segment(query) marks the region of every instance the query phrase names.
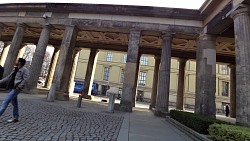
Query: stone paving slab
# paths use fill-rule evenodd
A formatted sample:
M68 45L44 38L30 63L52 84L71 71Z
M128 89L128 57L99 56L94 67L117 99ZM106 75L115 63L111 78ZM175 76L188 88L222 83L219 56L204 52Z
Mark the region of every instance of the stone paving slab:
M123 113L112 114L106 113L107 106L102 104L103 103L98 104L87 101L84 102L85 105L81 108L76 108L76 101L72 100L70 101L66 101L46 102L42 96L35 96L23 94L19 94L19 98L20 122L14 123L7 123L6 120L12 117L12 105L10 104L6 111L0 118L0 140L3 141L70 141L116 141L123 119ZM1 102L6 94L0 94Z
M14 123L7 123L7 119L12 118L12 105L10 104L5 113L0 118L0 141L117 141L167 141L165 140L174 141L193 141L189 136L167 122L166 122L164 118L155 117L151 111L147 109L135 108L132 113L124 113L116 110L115 113L111 113L107 112L107 103L100 102L102 98L96 98L93 100L83 100L81 109L76 107L77 101L77 96L73 96L70 101L64 101L46 102L46 95L37 95L19 94L20 122ZM0 102L3 100L7 93L0 93Z

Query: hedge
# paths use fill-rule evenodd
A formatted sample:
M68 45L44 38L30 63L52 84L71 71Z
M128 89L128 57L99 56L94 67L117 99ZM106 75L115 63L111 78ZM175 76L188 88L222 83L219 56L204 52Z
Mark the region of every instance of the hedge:
M210 125L209 130L208 130L211 137L218 141L250 141L250 128L243 127L239 126L232 125L220 124L212 124L214 125Z
M209 126L215 123L223 124L221 123L227 124L227 122L221 121L214 118L209 117L192 113L188 112L174 110L170 110L170 117L185 125L190 128L198 132L199 133L208 135L208 130Z

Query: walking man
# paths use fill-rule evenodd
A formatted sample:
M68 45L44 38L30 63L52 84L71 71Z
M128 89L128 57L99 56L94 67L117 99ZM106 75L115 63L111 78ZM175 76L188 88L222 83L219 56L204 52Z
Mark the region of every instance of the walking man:
M18 105L17 97L24 87L29 77L29 70L26 68L24 66L26 62L26 60L22 58L19 58L16 62L15 66L12 72L6 77L1 80L0 79L0 84L4 83L8 83L7 87L8 91L8 93L3 102L2 103L0 110L0 116L3 114L7 107L10 102L12 103L13 107L13 119L8 120L8 122L18 122L19 120L18 121L19 116Z

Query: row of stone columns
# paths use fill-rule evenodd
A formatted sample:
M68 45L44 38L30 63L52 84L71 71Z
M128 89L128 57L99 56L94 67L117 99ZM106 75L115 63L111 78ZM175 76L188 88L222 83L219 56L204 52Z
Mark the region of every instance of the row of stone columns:
M242 124L249 126L250 113L249 109L250 97L250 54L249 44L250 36L250 18L249 9L245 8L233 12L232 16L234 20L235 34L236 48L235 46L236 54L236 69L234 65L230 66L231 70L230 77L230 113L231 117L236 117L236 122ZM203 34L198 39L197 57L196 60L197 67L196 74L196 85L195 108L195 112L201 114L209 116L215 117L216 109L215 103L216 73L216 51L215 36ZM154 107L155 103L154 97L156 97L154 85L157 84L158 75L160 78L158 84L158 92L156 106L156 114L160 114L168 111L169 82L167 82L169 79L168 70L168 60L165 55L167 54L164 47L164 36L163 38L162 52L161 61L161 65L159 74L155 74L152 94L151 105L150 107ZM178 109L183 109L183 91L184 87L183 85L184 79L183 70L185 69L184 60L180 60L178 89L177 104ZM157 64L156 62L155 70L157 70ZM161 89L165 86L165 90Z
M201 35L198 40L197 58L196 89L196 103L195 112L197 113L214 117L216 112L215 101L216 76L216 58L215 41L215 37L210 35ZM164 37L163 39L163 45L161 61L162 61L160 70L158 73L159 65L159 61L156 57L155 62L155 68L152 89L151 101L150 108L156 108L156 115L162 115L160 114L168 112L169 83L167 80L169 80L170 64L167 62L172 58L168 58L165 56L171 57L170 51L166 51L166 47L164 45ZM185 75L185 66L187 59L181 58L179 60L179 68L178 87L177 94L176 109L183 110L184 91ZM231 111L231 117L235 117L235 98L235 72L234 65L230 65L231 70L230 77L231 75L230 90L231 90L230 95L231 107L230 105ZM166 36L165 40L165 45L167 45L167 43L171 43L170 37ZM159 82L158 81L158 76L160 77ZM156 95L158 100L156 103ZM157 84L158 86L158 92L157 89ZM169 45L170 49L172 47Z
M53 94L55 98L63 100L69 99L68 93L70 88L73 87L70 82L73 82L74 72L76 68L77 60L80 50L74 50L76 38L77 37L78 29L74 26L66 26L65 32L60 49L60 56L59 53L59 48L55 48L52 59L50 67L48 76L46 80L45 87L50 87L53 75L55 69L55 73L53 83L55 83L56 90ZM37 86L37 82L39 78L46 50L50 36L50 33L53 28L51 25L44 25L33 57L32 62L30 68L30 79L28 80L27 89L30 93L35 92L32 90L36 90ZM1 55L1 65L4 65L5 70L4 72L4 76L7 76L12 70L15 64L16 58L22 57L25 50L22 46L22 41L24 33L26 26L22 23L17 23L16 31L9 48L7 43L6 45L5 43L3 51Z

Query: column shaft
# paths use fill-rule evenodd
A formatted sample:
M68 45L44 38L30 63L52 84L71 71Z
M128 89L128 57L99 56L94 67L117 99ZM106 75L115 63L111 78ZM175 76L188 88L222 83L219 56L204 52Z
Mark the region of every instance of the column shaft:
M141 54L140 53L137 61L136 72L136 76L135 81L136 83L134 85L133 97L131 98L133 98L132 102L133 102L132 106L135 107L136 98L137 94L138 80L139 75L140 63Z
M158 91L156 104L155 115L160 116L166 115L164 114L167 112L169 112L169 96L170 80L170 76L171 58L171 51L172 35L169 33L165 34L163 34L162 48L161 57L161 61L159 73Z
M51 87L49 95L47 100L49 101L53 101L54 99L55 98L59 100L69 100L68 89L69 80L71 69L72 71L72 67L73 61L72 63L73 57L72 58L73 53L73 49L74 49L77 36L78 30L75 26L66 26L64 36L61 44L59 56L56 67L55 72L53 79L52 86L54 87Z
M94 49L91 49L88 62L86 73L84 81L84 88L82 94L85 95L91 94L92 85L95 71L95 65L97 61L97 56L98 50Z
M33 56L32 61L30 68L30 78L27 83L28 83L27 86L28 90L36 89L37 88L37 84L41 71L44 58L46 51L46 50L50 36L50 33L51 29L50 25L44 25L38 43L36 47L35 52Z
M179 58L179 72L178 81L178 85L177 96L176 109L181 110L183 110L184 104L184 93L185 77L185 68L187 59Z
M160 60L160 56L155 56L155 60L154 73L152 88L151 99L151 103L149 109L155 108L156 102L157 92L158 80L159 72Z
M4 28L4 27L2 23L0 23L0 39L1 41L2 32Z
M50 88L54 74L55 69L59 54L59 48L55 48L54 50L50 64L49 71L48 69L48 74L46 78L45 85L44 87L46 88Z
M72 93L73 95L74 89L74 82L75 74L77 66L79 55L80 49L75 49L73 55L73 60L74 58L73 63L71 74L70 77L69 89L69 93Z
M236 100L236 123L242 124L246 126L250 127L250 74L250 41L250 17L249 13L250 13L248 8L243 8L236 11L235 12L233 16L234 20L235 45L236 67L236 91L237 95Z
M91 49L90 52L86 73L84 81L84 88L81 95L80 94L78 99L77 106L77 107L81 107L82 98L84 97L90 99L89 96L86 95L90 94L91 96L91 91L94 77L95 71L98 55L98 50L94 49Z
M24 24L18 23L17 26L16 31L13 38L8 52L4 66L4 70L5 69L3 77L7 76L12 70L15 64L19 50L22 44L23 37L25 28Z
M235 65L230 65L230 117L235 118L236 118L236 70Z
M215 37L211 35L204 34L199 36L198 43L196 59L196 85L195 106L195 113L197 113L208 116L215 117L216 111L215 101L216 83L216 37Z
M132 111L133 101L133 97L136 89L135 86L137 82L138 72L138 67L137 67L139 56L139 48L140 36L141 32L140 31L132 30L131 29L130 34L128 46L127 60L126 64L124 77L123 90L120 104L121 106L121 110L126 112L130 112Z

